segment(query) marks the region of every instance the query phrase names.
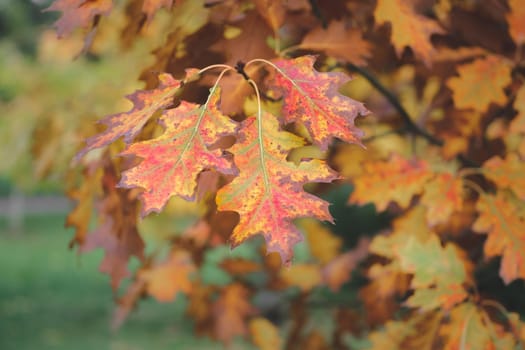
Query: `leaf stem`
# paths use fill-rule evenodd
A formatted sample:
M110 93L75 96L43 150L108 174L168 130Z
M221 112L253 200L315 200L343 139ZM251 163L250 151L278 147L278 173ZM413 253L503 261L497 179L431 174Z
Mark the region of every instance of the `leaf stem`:
M217 68L221 68L225 70L221 73L221 75L222 77L223 73L229 70L233 70L234 68L228 65L222 64L214 64L201 69L202 70L199 70L197 74L201 75L202 74L207 71L210 70Z
M265 192L269 192L271 187L270 184L269 175L266 168L265 161L265 153L263 139L262 111L261 96L258 88L256 82L249 78L248 82L253 88L255 92L257 99L257 115L256 117L257 121L258 141L260 156L261 167L263 170L263 177L265 188Z

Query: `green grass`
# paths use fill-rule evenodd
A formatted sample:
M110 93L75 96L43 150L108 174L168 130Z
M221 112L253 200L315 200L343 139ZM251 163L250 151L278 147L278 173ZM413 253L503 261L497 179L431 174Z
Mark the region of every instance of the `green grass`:
M207 338L194 338L191 321L184 315L185 302L181 297L177 303L163 304L152 301L141 302L138 308L119 331L112 333L109 326L113 309L113 298L107 277L97 270L103 253L99 251L79 256L73 251L66 249L73 232L63 228L64 216L56 216L33 217L26 219L24 232L17 235L7 233L5 220L0 217L0 349L4 350L89 349L131 350L150 349L217 349L222 347ZM231 349L245 349L251 346L239 340Z

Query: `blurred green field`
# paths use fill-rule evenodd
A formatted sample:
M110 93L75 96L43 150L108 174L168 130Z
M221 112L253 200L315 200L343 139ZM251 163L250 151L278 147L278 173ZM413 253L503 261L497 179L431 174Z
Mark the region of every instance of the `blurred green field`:
M66 248L73 231L63 228L64 217L59 215L30 217L26 219L23 233L13 235L7 232L5 219L0 217L0 350L47 349L88 350L97 349L124 350L157 349L215 349L223 347L209 339L193 337L192 325L184 315L185 300L180 297L176 303L162 304L152 301L144 301L118 332L112 332L109 325L113 308L112 294L107 277L97 270L103 252L98 251L80 256ZM228 349L249 349L250 345L240 340L234 344Z

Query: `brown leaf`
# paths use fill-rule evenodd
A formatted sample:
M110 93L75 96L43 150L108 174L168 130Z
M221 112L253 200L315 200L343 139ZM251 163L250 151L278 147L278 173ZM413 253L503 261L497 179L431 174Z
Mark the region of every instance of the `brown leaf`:
M371 56L372 45L363 39L361 31L355 28L349 28L345 27L345 23L341 21L333 21L325 30L321 25L307 33L299 47L306 50L320 51L329 56L361 66L365 66L369 57Z
M243 336L247 334L247 328L246 319L255 313L254 307L248 301L249 292L247 288L237 282L224 288L221 294L212 307L213 316L215 320L214 329L215 336L221 341L225 343L230 343L235 336L239 335Z

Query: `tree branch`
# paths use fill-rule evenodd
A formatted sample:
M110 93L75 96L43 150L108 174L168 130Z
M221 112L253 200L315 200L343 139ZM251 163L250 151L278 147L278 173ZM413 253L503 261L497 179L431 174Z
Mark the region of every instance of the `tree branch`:
M407 111L401 104L396 96L389 90L373 75L365 69L357 66L351 63L347 63L345 68L357 72L370 82L390 103L399 114L405 124L408 131L427 140L431 144L442 147L444 145L444 141L436 137L416 124L411 118ZM476 162L468 158L461 154L460 153L457 157L463 164L469 167L479 167L480 165Z

